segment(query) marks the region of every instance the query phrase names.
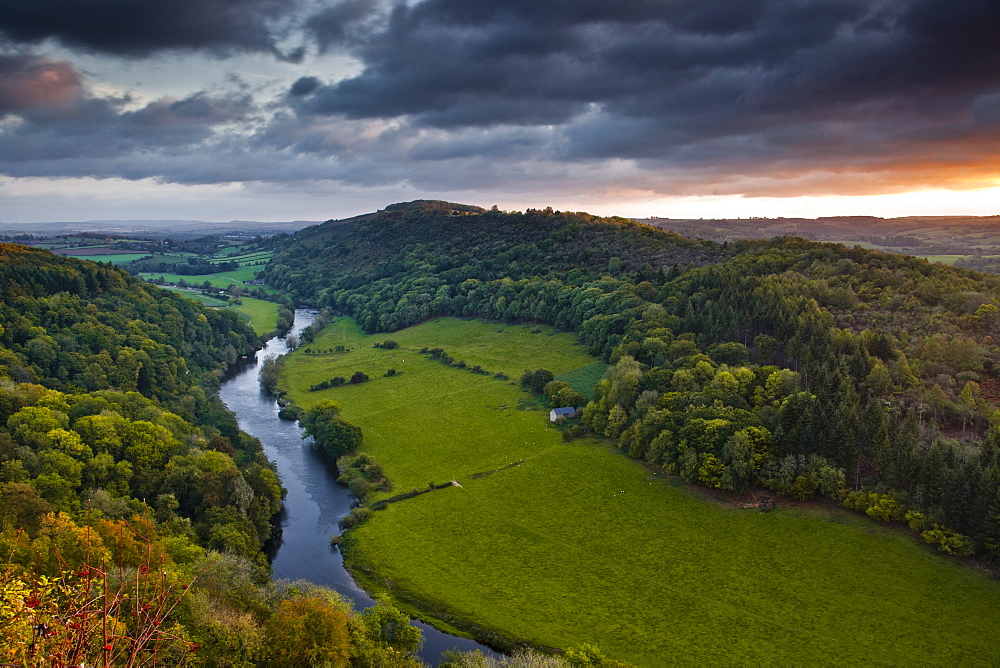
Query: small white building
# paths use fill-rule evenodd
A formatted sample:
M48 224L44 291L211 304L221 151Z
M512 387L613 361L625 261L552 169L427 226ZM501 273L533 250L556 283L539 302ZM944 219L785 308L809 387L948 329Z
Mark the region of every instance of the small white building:
M572 407L563 407L550 410L550 421L555 422L561 418L565 419L575 417L577 413L576 409Z

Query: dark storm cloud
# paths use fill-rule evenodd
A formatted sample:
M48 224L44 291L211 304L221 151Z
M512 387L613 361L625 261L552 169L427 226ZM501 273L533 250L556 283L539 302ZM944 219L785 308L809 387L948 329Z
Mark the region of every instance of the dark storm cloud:
M133 156L148 160L151 151L191 149L214 137L220 127L246 122L256 109L250 96L240 91L216 93L198 92L181 99L163 98L140 104L128 96L99 96L88 91L82 75L65 61L53 61L36 55L0 56L0 119L6 117L15 121L0 131L0 167L7 174L17 174L25 168L39 176L44 169L37 166L53 160L65 161L61 171L71 170L74 175L88 175L94 159L123 160Z
M296 8L297 0L98 0L91 2L80 0L7 0L0 3L0 33L10 40L23 43L37 43L52 37L67 46L99 53L133 57L144 57L163 50L205 50L221 54L238 51L271 51L277 53L275 27ZM292 52L291 57L301 59L303 53Z
M355 53L367 66L361 74L318 91L309 112L345 114L352 117L415 115L431 114L432 125L464 125L496 123L492 114L482 119L455 110L455 106L482 105L482 100L505 104L504 122L530 124L539 122L529 102L550 107L543 115L559 123L591 102L606 104L630 100L712 76L717 70L735 67L765 71L786 62L802 48L829 41L844 24L866 17L867 4L848 0L812 0L807 3L786 2L706 3L701 1L608 3L601 0L532 2L427 0L412 7L397 5L383 31L373 34ZM444 117L438 115L443 108L453 112Z
M890 147L920 153L930 141L981 136L992 143L996 137L996 92L1000 90L1000 4L993 0L919 0L876 2L857 0L763 0L755 2L608 2L601 0L506 1L425 0L412 6L397 5L383 28L354 51L365 65L361 74L299 95L294 104L301 115L340 115L348 118L405 117L414 126L448 129L501 126L554 126L562 136L560 156L565 160L626 158L687 164L710 160L743 161L809 158L817 149L832 148L842 159L866 157Z
M348 44L358 45L373 28L374 21L381 17L388 3L383 0L345 0L330 5L315 12L307 19L305 25L306 29L315 39L321 51L326 51L335 46L344 46Z
M322 85L321 81L317 78L312 76L307 76L300 78L294 82L289 91L290 95L293 97L299 97L310 94Z
M303 65L271 100L253 99L242 89L143 102L94 94L72 64L20 52L0 58L0 140L0 173L11 175L116 176L194 183L331 180L366 186L401 183L442 191L464 188L543 192L564 189L629 189L657 194L750 194L857 193L924 185L962 184L1000 176L1000 4L995 0L499 0L342 0L201 0L102 2L38 0L31 3L0 3L0 32L22 44L51 38L74 47L132 58L165 50L264 51ZM353 57L356 74L332 82L321 70L332 51ZM277 54L278 39L282 44L312 39L313 58L300 49Z

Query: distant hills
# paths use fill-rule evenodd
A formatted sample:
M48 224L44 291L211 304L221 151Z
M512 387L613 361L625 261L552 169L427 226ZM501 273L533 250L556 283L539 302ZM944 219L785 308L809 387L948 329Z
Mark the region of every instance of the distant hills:
M865 216L820 217L815 219L795 218L685 219L648 218L637 221L656 227L673 231L686 236L722 242L743 239L765 239L783 236L798 236L814 241L827 241L925 257L945 255L959 256L1000 254L1000 215L994 216L915 216L892 218Z
M71 222L5 223L0 221L0 234L12 235L29 234L55 235L79 232L96 232L120 235L132 235L185 238L195 238L211 234L223 235L229 233L252 236L261 235L267 236L282 233L291 233L320 221L309 221L268 222L235 220L227 222L211 222L195 220L94 220Z

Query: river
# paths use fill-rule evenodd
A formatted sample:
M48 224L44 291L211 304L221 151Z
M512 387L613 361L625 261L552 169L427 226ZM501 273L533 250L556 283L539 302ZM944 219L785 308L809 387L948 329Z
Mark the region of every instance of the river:
M336 484L336 468L312 444L312 439L303 440L298 422L278 419L279 408L273 397L261 390L257 377L260 362L268 356L285 354L288 350L283 338L270 340L265 348L257 352L256 360L243 366L223 383L220 392L222 400L237 416L240 428L262 441L266 456L276 463L278 473L287 492L281 517L281 539L272 558L273 579L305 579L334 589L351 600L357 610L374 605L373 599L355 583L344 567L340 551L330 545L330 537L341 532L337 521L349 512L355 501L349 490ZM493 654L492 650L474 641L449 635L419 621L413 621L424 633L424 643L419 656L429 663L436 666L442 651L458 647L462 650L479 649L488 654ZM313 321L314 313L297 309L292 332L297 335Z

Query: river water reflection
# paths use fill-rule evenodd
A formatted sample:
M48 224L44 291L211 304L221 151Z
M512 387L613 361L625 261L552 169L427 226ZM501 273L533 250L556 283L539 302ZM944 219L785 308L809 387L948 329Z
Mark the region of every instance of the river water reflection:
M304 579L333 588L353 601L357 610L374 605L372 598L356 584L344 568L341 553L330 545L330 537L339 533L338 520L350 511L355 499L346 488L336 484L336 469L312 444L311 439L304 440L297 422L278 419L278 406L274 398L261 390L257 379L259 363L268 356L285 354L288 350L284 339L272 339L267 346L221 385L221 398L236 415L241 429L262 441L266 456L275 462L284 487L288 490L281 518L281 539L272 556L273 578L278 579ZM436 665L442 651L456 647L465 650L478 648L491 655L489 648L470 640L449 635L420 622L414 622L424 632L424 645L420 653L425 661ZM297 310L293 330L296 335L313 321L314 314L304 310Z

